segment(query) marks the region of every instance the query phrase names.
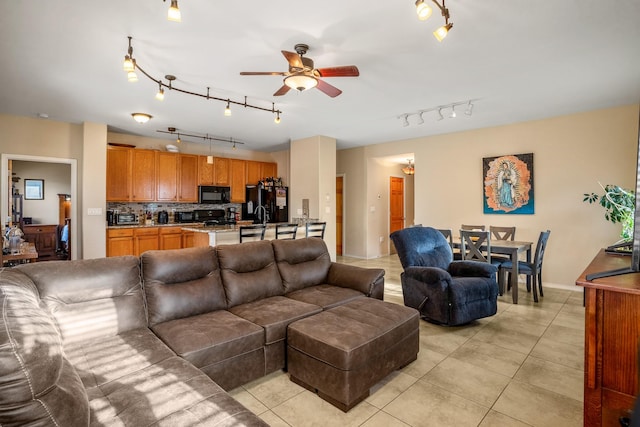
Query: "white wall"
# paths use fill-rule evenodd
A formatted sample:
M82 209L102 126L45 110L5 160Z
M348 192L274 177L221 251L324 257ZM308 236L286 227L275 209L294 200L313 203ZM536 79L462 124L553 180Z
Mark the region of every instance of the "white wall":
M599 249L618 240L620 227L604 220L602 208L583 203L583 193L599 190L598 182L621 185L628 188L635 187L636 152L638 144L639 105L634 105L452 134L397 141L338 152L338 164L345 170L360 168L361 160L353 157L370 159L408 152L415 152L415 222L440 228L458 229L461 223L476 223L488 225L515 225L517 229L516 239L536 241L541 230L551 229L551 235L546 256L543 280L566 285L572 285ZM483 213L482 158L519 153L534 153L535 215L500 215ZM379 169L373 161L366 160L367 175L370 179L366 185L368 201L345 199L348 217L367 216L367 232L355 237L359 242L346 242L347 247L365 250L352 255L368 257L376 256L371 236L378 236L388 232L383 219L366 213L373 195L386 192L386 182L374 178ZM357 191L347 182L349 195ZM342 161L345 156L351 161Z

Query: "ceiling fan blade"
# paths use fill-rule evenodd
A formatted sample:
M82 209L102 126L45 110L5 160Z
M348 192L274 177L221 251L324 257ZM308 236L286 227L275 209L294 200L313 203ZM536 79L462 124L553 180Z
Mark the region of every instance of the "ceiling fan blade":
M322 68L316 69L321 77L354 77L359 76L359 71L357 67L353 65L348 66L342 66L334 67Z
M240 72L240 75L272 75L283 76L287 73L283 72Z
M333 98L341 94L342 92L341 90L327 83L322 80L318 79L318 83L316 87L318 89L327 95Z
M290 89L290 87L286 85L284 85L274 93L273 96L281 96L286 94Z
M281 51L287 60L291 68L292 67L298 69L303 69L304 67L300 55L294 52L285 51Z

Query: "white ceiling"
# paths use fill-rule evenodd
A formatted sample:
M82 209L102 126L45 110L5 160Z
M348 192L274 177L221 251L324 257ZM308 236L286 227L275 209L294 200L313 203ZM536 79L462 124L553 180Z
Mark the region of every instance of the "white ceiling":
M170 136L156 132L171 126L183 131L244 141L247 149L270 151L285 148L289 141L322 134L337 139L338 149L486 127L640 102L640 0L569 0L555 1L507 0L451 0L446 3L454 25L448 37L440 44L431 33L444 22L436 7L429 21L418 21L413 0L378 0L366 2L335 0L312 2L276 0L259 2L195 0L179 0L183 23L166 21L167 3L160 0L111 1L64 0L1 0L0 5L0 113L34 117L45 112L51 120L79 123L84 121L106 123L110 130L170 140ZM280 50L292 51L296 42L310 45L308 55L318 68L354 64L360 69L360 78L326 78L327 82L343 90L343 94L332 99L316 89L300 93L293 91L282 97L271 96L282 84L282 76L239 76L240 71L287 71L287 63ZM232 117L223 117L224 103L167 91L164 102L153 99L158 86L140 74L138 83L129 83L121 66L127 49L127 36L133 36L134 57L151 76L177 75L175 86L203 94L209 86L211 95L249 103L283 111L281 124L275 125L271 113L232 106ZM418 126L416 117L409 117L410 126L403 126L400 115L476 98L471 117L458 108L458 118L437 121L435 111L424 114L425 123ZM154 116L145 126L135 123L129 114L140 111Z

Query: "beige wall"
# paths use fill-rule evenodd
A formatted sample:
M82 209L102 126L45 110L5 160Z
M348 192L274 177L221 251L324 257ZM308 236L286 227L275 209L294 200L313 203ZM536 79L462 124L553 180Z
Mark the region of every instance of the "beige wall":
M80 171L80 179L81 185L79 191L81 195L80 206L80 227L78 231L82 237L83 250L82 254L84 259L105 257L106 253L106 234L105 230L106 218L106 158L107 126L103 124L83 123L83 139L84 143L83 162L87 166ZM90 208L100 209L101 215L88 215Z
M599 191L598 182L616 184L631 188L635 185L636 152L638 143L639 105L621 107L479 130L392 142L338 152L338 172L367 169L367 201L349 198L356 190L349 181L345 201L349 218L366 217L366 233L355 236L348 232L348 238L360 240L346 243L350 255L369 257L377 256L370 236L388 235L385 221L381 217L386 212L378 210L376 215L367 214L374 195L387 192L386 182L375 177L380 173L388 173L377 166L371 159L407 152L415 152L415 223L457 229L461 223L473 223L517 226L517 239L536 241L541 230L550 229L551 235L546 256L543 280L558 284L571 285L600 248L616 242L621 227L605 222L602 208L583 203L583 192ZM482 186L482 157L534 152L535 215L500 215L483 213Z

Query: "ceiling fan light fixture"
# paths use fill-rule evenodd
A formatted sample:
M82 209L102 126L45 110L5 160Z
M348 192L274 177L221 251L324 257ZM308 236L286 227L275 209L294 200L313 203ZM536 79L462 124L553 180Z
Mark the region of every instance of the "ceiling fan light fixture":
M175 22L181 22L181 13L179 9L177 0L171 0L171 4L167 14L167 20Z
M448 23L445 25L440 27L435 31L433 33L436 39L440 42L447 36L450 29L451 29L453 25L452 23Z
M132 113L131 115L135 121L141 124L147 123L152 117L152 116L146 113Z
M303 74L297 74L289 76L284 79L284 83L291 88L300 91L300 92L316 87L318 83L317 79L315 77Z
M426 20L431 16L432 12L432 10L430 6L423 1L425 0L418 0L415 2L416 8L416 12L420 20Z

